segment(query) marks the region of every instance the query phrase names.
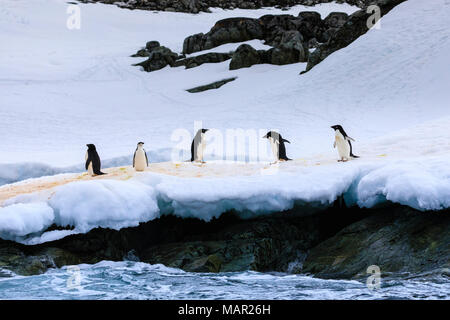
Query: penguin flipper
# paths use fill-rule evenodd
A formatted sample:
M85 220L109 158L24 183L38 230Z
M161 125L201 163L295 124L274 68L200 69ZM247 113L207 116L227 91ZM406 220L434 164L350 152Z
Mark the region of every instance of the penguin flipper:
M135 167L135 155L136 155L136 150L133 156L133 169ZM137 149L136 149L137 150Z
M189 161L193 162L194 160L194 150L195 152L194 147L194 142L195 138L192 142L191 147L191 160Z
M359 158L359 156L354 155L352 151L352 145L350 141L348 139L348 141L350 148L350 157L357 158Z
M290 140L289 142L288 140L283 138L283 140L282 138L283 142L286 142L290 144Z
M147 154L144 149L145 159L146 157L146 164L148 168L148 159Z

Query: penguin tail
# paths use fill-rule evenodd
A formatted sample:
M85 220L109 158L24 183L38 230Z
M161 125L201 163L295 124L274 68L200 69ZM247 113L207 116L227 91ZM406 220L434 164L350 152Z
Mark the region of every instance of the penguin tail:
M360 158L360 156L357 156L353 154L349 155L353 158Z
M100 171L94 174L99 175L101 175L108 174Z

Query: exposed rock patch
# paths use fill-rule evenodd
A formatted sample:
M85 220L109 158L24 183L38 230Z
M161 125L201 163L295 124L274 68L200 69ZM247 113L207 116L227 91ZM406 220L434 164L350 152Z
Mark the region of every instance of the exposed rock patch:
M320 44L314 52L309 57L307 67L305 71L308 71L327 57L327 56L336 51L347 46L359 37L364 34L369 30L367 23L371 18L373 14L372 12L368 12L364 9L356 12L349 16L344 23L344 16L341 17L335 14L331 17L325 19L330 27L327 31L329 39L324 43ZM396 6L407 0L374 0L370 2L379 6L381 17L386 14Z
M234 8L247 9L258 9L264 7L274 7L284 9L296 5L300 5L313 6L322 3L327 3L335 1L333 0L249 0L123 0L119 1L115 0L81 0L80 2L88 3L99 2L109 4L114 4L122 8L158 11L195 13L204 12L210 12L209 8L236 9ZM345 3L363 8L373 0L336 0L337 3Z
M450 268L450 221L449 212L431 213L420 213L405 207L399 207L389 210L382 210L362 220L348 226L332 237L310 250L303 267L303 272L311 273L324 278L350 278L367 276L366 271L367 267L373 265L379 266L382 273L398 272L417 273L439 269Z
M196 87L189 89L185 90L191 93L195 93L202 92L208 90L221 88L220 87L227 83L235 80L237 78L235 77L231 78L225 79L218 81L214 82L209 84Z

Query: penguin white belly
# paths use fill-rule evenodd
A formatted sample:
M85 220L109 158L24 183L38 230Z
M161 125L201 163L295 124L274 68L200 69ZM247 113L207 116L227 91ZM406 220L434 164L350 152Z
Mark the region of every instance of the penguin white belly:
M275 162L279 160L279 144L275 142L275 141L271 136L269 140L270 142L271 148Z
M146 169L147 165L146 157L145 155L145 151L141 149L137 149L135 155L135 163L134 161L136 171L143 171Z
M342 159L344 158L348 160L350 159L350 147L349 143L343 136L340 132L336 132L335 139L336 146L338 150L339 157Z
M197 148L196 152L196 156L195 160L198 161L203 162L204 150L206 146L203 135L202 134L201 140Z
M90 176L94 176L92 161L91 161L88 166L88 167L87 171ZM87 160L88 156L88 152L86 152L85 158L85 162Z

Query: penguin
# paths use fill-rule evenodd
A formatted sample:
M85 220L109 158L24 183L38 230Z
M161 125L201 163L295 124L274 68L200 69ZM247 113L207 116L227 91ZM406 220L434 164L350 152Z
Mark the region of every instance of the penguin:
M199 129L196 134L192 142L191 147L191 162L203 162L204 148L205 150L206 145L205 136L204 138L205 133L210 129Z
M138 142L133 158L133 167L134 167L136 171L144 171L147 166L148 168L148 160L146 152L144 148L143 149L144 142Z
M284 161L293 160L289 158L288 158L286 154L286 151L285 142L289 143L291 142L285 139L278 133L274 131L270 131L262 138L266 138L269 139L271 146L272 151L276 161Z
M86 162L85 167L88 172L91 176L100 175L107 174L102 172L101 171L101 163L100 158L96 150L96 148L94 144L87 144L88 149L85 156Z
M351 141L355 141L354 139L348 136L344 130L341 125L335 125L330 127L335 130L335 140L333 146L335 149L337 146L339 157L341 158L337 161L340 162L345 162L351 159L352 158L359 158L359 156L354 155L352 151L352 146Z

